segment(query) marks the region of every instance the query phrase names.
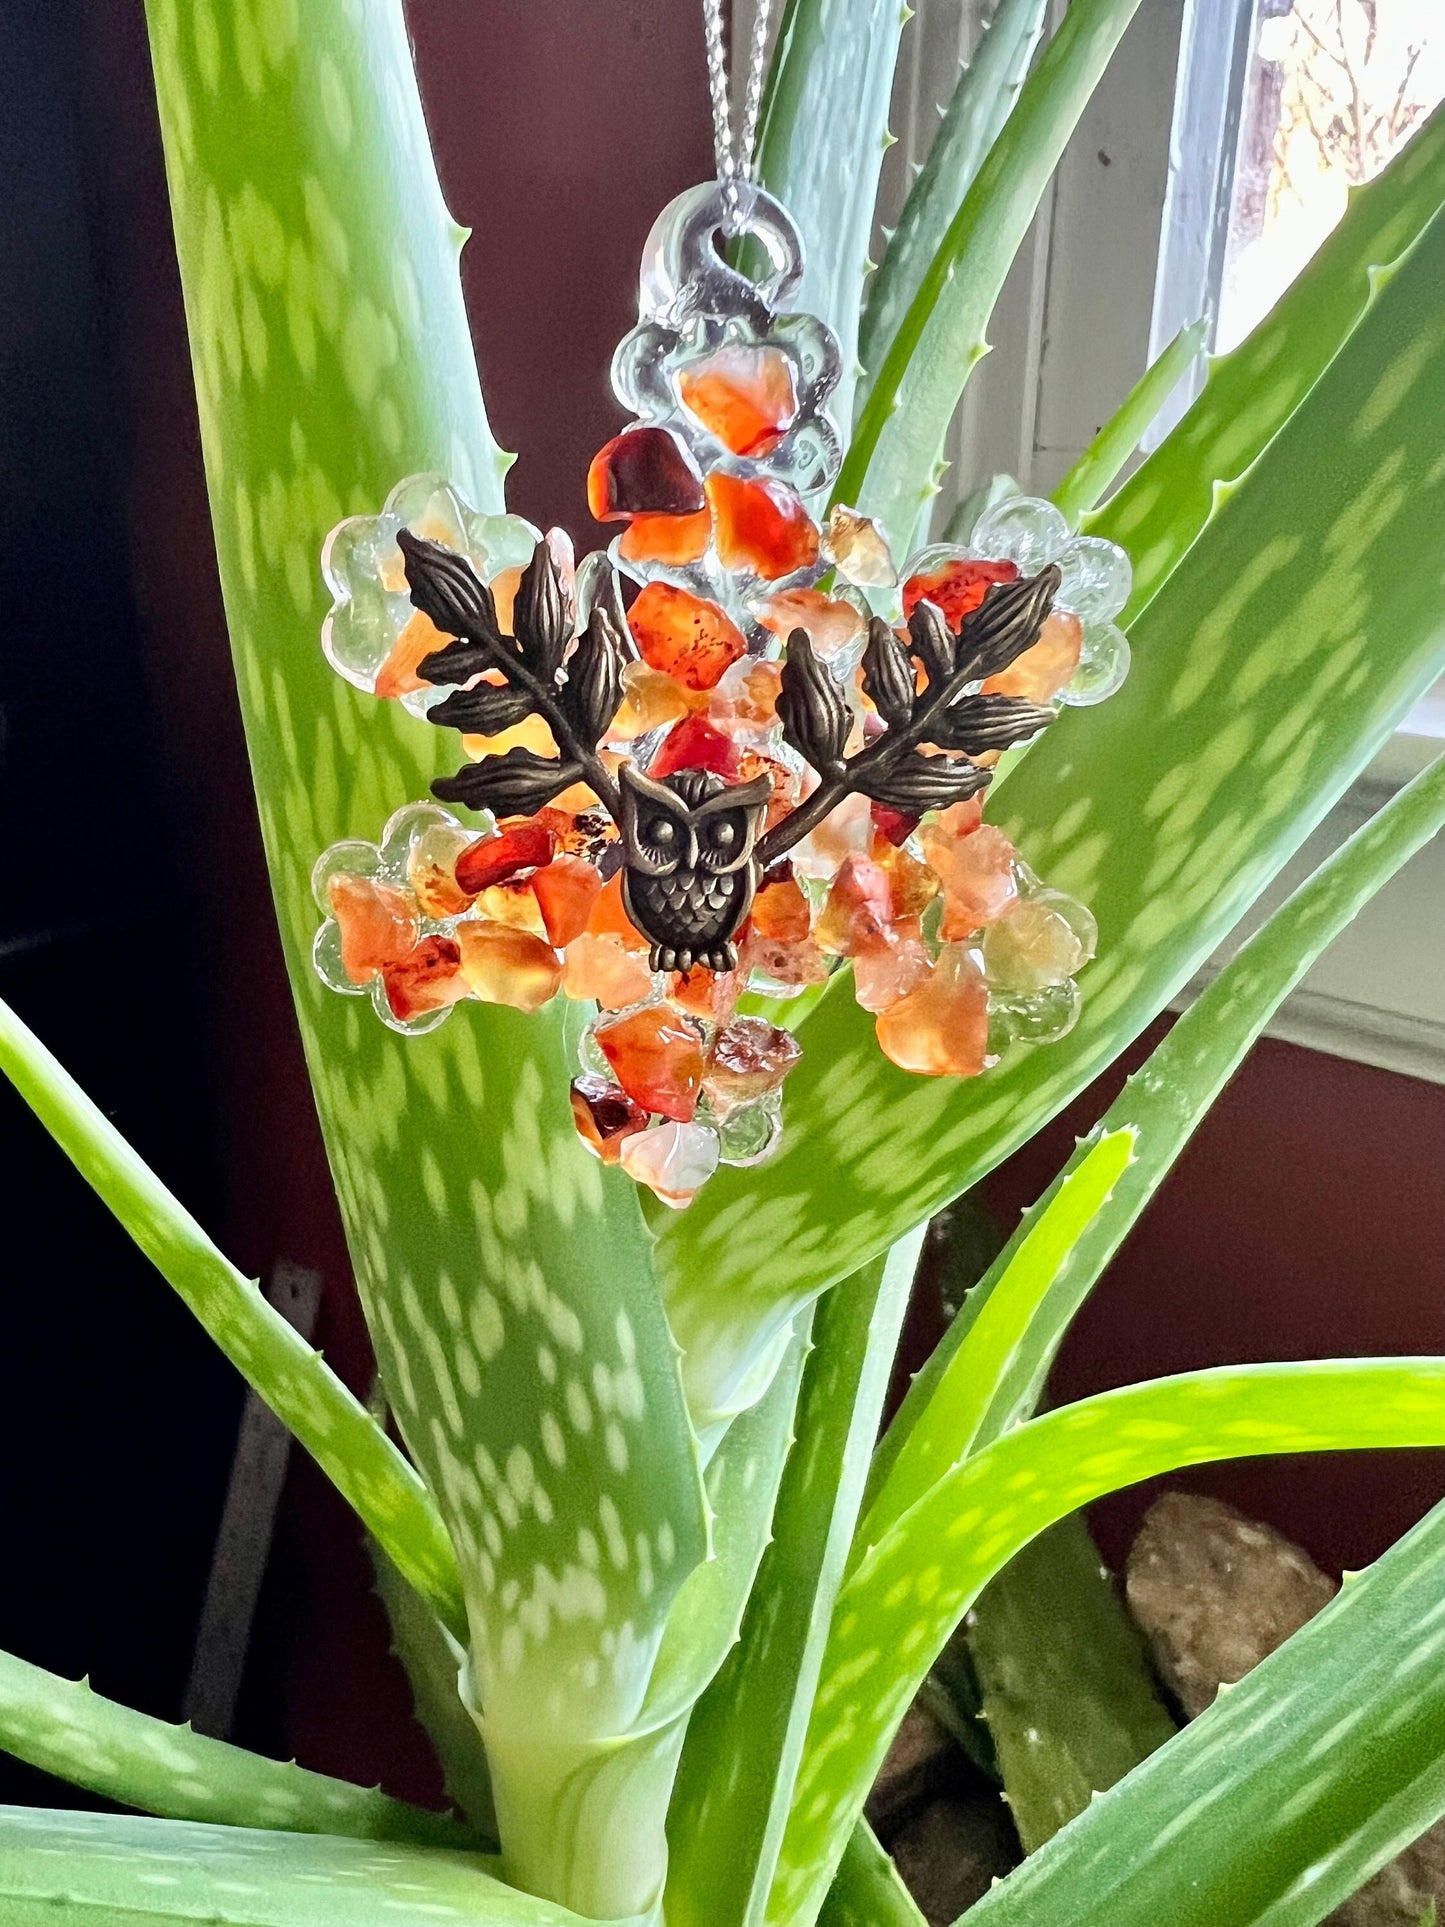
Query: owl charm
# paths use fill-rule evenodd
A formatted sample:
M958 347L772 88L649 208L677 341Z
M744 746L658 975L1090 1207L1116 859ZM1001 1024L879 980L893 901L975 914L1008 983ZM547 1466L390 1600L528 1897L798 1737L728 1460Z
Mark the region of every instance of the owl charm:
M737 968L737 951L732 940L750 909L757 878L755 844L772 785L766 775L735 785L705 769L683 769L658 782L626 763L619 772L624 856L623 901L632 925L651 942L650 966L655 971L689 971L696 965L721 972Z

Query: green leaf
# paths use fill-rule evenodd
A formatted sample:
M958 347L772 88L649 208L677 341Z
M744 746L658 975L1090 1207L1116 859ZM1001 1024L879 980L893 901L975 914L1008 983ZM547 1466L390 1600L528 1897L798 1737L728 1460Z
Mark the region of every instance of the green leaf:
M1020 1049L976 1081L927 1080L898 1071L879 1052L871 1021L836 979L808 1020L804 1058L789 1080L781 1151L763 1171L720 1174L658 1244L659 1263L675 1328L695 1378L726 1385L768 1321L782 1328L800 1305L996 1165L1099 1073L1180 990L1437 675L1445 642L1445 472L1438 426L1445 397L1445 317L1437 296L1445 270L1445 219L1436 219L1384 285L1370 313L1135 626L1133 675L1109 705L1067 713L1017 767L1000 799L1001 826L1048 884L1086 900L1100 921L1100 956L1083 974L1081 1020L1067 1038L1035 1051Z
M1374 305L1391 274L1445 200L1445 111L1442 106L1421 125L1407 145L1371 183L1350 189L1346 214L1292 285L1239 348L1211 362L1205 387L1183 419L1102 509L1084 520L1085 531L1119 542L1130 551L1135 579L1124 626L1131 627L1238 482L1275 436Z
M1026 1854L1032 1852L1174 1734L1177 1727L1159 1697L1142 1638L1125 1610L1082 1517L1073 1514L1022 1548L982 1593L966 1619L966 1635L1009 1808Z
M793 1438L799 1389L808 1352L811 1312L804 1312L765 1395L730 1427L709 1467L705 1483L714 1524L714 1556L690 1575L674 1606L653 1674L643 1718L653 1722L671 1718L688 1710L737 1644L742 1618L773 1531L775 1505Z
M782 201L798 224L805 244L805 274L795 305L827 322L840 339L844 375L829 407L845 435L852 418L852 394L856 371L859 313L883 155L891 141L887 117L901 33L910 11L903 0L790 0L780 24L759 132L757 170L759 182Z
M1445 823L1445 762L1442 758L1391 799L1281 905L1179 1019L1023 1222L911 1386L874 1460L879 1497L869 1520L876 1538L967 1446L990 1441L1033 1411L1060 1343L1078 1310L1208 1110L1286 996L1365 904ZM1110 1133L1130 1136L1135 1154L1119 1172L1111 1193L1069 1244L1052 1247L1057 1258L1009 1355L974 1359L974 1347L998 1328L993 1296L1027 1275L1026 1260L1094 1164ZM972 1421L978 1375L988 1377L986 1412Z
M922 168L911 189L876 274L870 279L859 334L859 357L864 371L859 384L858 405L865 405L874 375L881 367L927 271L942 246L952 220L1012 110L1043 31L1048 0L1000 0L960 76Z
M822 1927L924 1927L924 1918L901 1879L894 1864L864 1821L860 1821L850 1838L819 1917Z
M797 1414L798 1440L786 1467L773 1521L773 1537L749 1599L740 1641L693 1713L669 1818L671 1857L665 1908L671 1927L736 1927L759 1919L773 1873L831 1612L854 1527L922 1237L920 1231L839 1287L820 1306Z
M169 1818L212 1821L232 1826L453 1846L469 1845L474 1836L450 1816L426 1811L367 1788L272 1760L96 1696L86 1680L68 1681L8 1653L0 1653L0 1748L42 1770L121 1803Z
M833 496L879 519L901 555L936 488L946 434L969 374L986 351L985 328L1007 274L1065 146L1140 0L1074 0L948 227L876 373Z
M460 1675L466 1653L375 1544L369 1541L377 1594L386 1612L392 1652L406 1672L411 1689L414 1716L426 1734L439 1764L446 1793L486 1840L495 1844L498 1832L489 1771L479 1730L460 1697Z
M1220 1369L1153 1381L1079 1402L1030 1421L953 1468L872 1547L839 1594L768 1917L772 1922L805 1923L813 1918L895 1730L939 1650L984 1587L1018 1550L1050 1525L1109 1491L1191 1465L1229 1458L1318 1451L1445 1444L1445 1358L1332 1361Z
M455 1557L431 1498L404 1456L295 1329L229 1261L28 1028L8 1007L0 1003L0 1068L60 1147L255 1390L303 1444L407 1577L455 1627L464 1625Z
M1028 1337L1040 1307L1082 1235L1106 1203L1134 1154L1134 1131L1121 1128L1090 1145L1038 1213L1007 1246L986 1277L994 1282L976 1288L977 1305L957 1343L949 1345L948 1369L930 1374L928 1395L918 1394L909 1422L891 1426L870 1474L870 1505L858 1535L857 1556L924 1495L944 1472L974 1449L1003 1380Z
M706 1489L717 1514L713 1558L692 1573L676 1600L653 1672L646 1702L625 1735L555 1740L541 1727L535 1736L508 1732L500 1759L488 1718L484 1723L500 1812L507 1867L546 1868L548 1880L564 1884L574 1906L592 1916L614 1912L620 1885L650 1896L660 1894L667 1869L667 1843L659 1819L665 1814L691 1707L733 1643L769 1531L777 1487L787 1451L810 1318L804 1314L765 1395L729 1429L708 1469Z
M1149 367L1110 420L1102 428L1055 489L1052 499L1073 527L1096 506L1138 446L1171 393L1196 360L1207 336L1207 322L1200 320L1181 330Z
M432 1035L403 1039L379 1024L364 1003L326 991L309 961L317 917L308 882L316 854L342 837L374 839L397 806L423 794L447 749L439 731L346 685L325 663L317 637L329 604L316 561L327 532L344 513L376 512L399 476L445 471L480 511L499 510L503 469L482 406L456 264L462 238L438 191L400 7L392 0L316 0L304 7L219 0L215 34L193 32L190 7L150 0L147 9L217 548L265 845L297 1011L361 1295L390 1407L456 1543L499 1806L510 1741L525 1750L545 1728L565 1747L625 1733L640 1708L673 1596L708 1550L701 1472L634 1185L591 1159L572 1127L567 1098L568 1016L470 1004ZM602 1628L618 1636L617 1652L598 1663ZM519 1878L545 1885L550 1869L518 1866ZM626 1887L628 1852L619 1836L617 1878Z
M968 1911L968 1927L1217 1927L1312 1927L1445 1812L1445 1589L1445 1507L1438 1507L1368 1571L1351 1577L1333 1602L1183 1731Z
M353 1927L384 1921L392 1927L577 1927L577 1916L501 1884L492 1860L404 1845L159 1820L4 1806L0 1811L0 1927L154 1927L183 1922L231 1927Z

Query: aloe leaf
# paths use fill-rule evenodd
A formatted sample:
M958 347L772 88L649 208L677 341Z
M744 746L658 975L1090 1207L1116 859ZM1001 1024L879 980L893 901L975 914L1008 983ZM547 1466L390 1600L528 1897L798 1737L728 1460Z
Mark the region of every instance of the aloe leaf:
M852 1535L921 1241L919 1231L837 1289L819 1307L797 1415L798 1440L784 1473L773 1521L773 1537L751 1594L739 1642L693 1714L669 1817L670 1860L666 1904L669 1927L737 1927L760 1919L777 1856L831 1612Z
M475 1836L449 1815L430 1812L363 1787L266 1758L121 1705L95 1694L86 1680L68 1681L8 1653L0 1653L0 1748L42 1770L121 1803L167 1818L215 1822L232 1826L459 1847L471 1844Z
M759 130L756 171L762 184L786 205L799 227L805 244L805 273L796 305L826 321L840 340L844 373L830 406L844 432L852 418L852 393L856 372L859 314L883 156L891 140L887 117L902 28L911 14L904 0L790 0L780 23Z
M1074 0L948 227L875 375L834 491L835 499L854 504L880 520L900 555L936 491L946 433L969 374L986 351L985 328L1008 272L1060 157L1140 0Z
M554 1905L514 1891L496 1878L496 1863L479 1857L413 1846L175 1821L4 1806L0 1811L0 1927L98 1927L171 1927L188 1921L204 1927L353 1927L382 1920L396 1927L577 1927L577 1917Z
M712 1679L735 1645L746 1606L774 1528L775 1503L792 1442L799 1389L808 1352L812 1312L804 1312L765 1395L730 1427L708 1469L706 1484L714 1525L714 1555L690 1576L674 1606L653 1673L643 1717L653 1721L673 1717L693 1706L699 1682Z
M1193 364L1205 342L1208 322L1200 320L1180 331L1146 370L1119 408L1069 470L1053 493L1053 501L1073 527L1098 504L1140 443L1169 396Z
M1087 531L1121 543L1131 553L1135 577L1124 626L1132 625L1228 496L1370 311L1400 260L1445 200L1445 106L1426 119L1403 150L1371 183L1351 188L1344 217L1281 299L1237 349L1211 361L1206 384L1188 412L1112 498L1083 523Z
M864 371L858 388L858 406L866 404L874 373L880 369L929 267L942 246L952 220L1012 110L1043 31L1048 0L1000 0L962 72L875 275L870 279L859 334L859 357Z
M498 1832L489 1771L480 1734L460 1695L459 1680L466 1653L372 1540L370 1547L377 1594L387 1615L392 1652L406 1672L411 1689L414 1716L428 1738L441 1769L446 1793L486 1841L496 1843Z
M925 1493L949 1466L971 1453L1004 1377L1028 1335L1040 1307L1083 1234L1106 1203L1134 1154L1134 1132L1123 1128L1090 1145L1041 1210L1011 1242L987 1275L994 1280L990 1289L976 1288L978 1305L967 1323L966 1338L950 1349L949 1368L930 1377L930 1396L916 1402L917 1422L891 1427L869 1483L878 1483L858 1535L858 1555Z
M898 1072L879 1052L869 1016L833 987L808 1019L804 1057L790 1078L781 1151L762 1171L719 1174L660 1242L657 1253L674 1324L696 1381L726 1385L770 1319L782 1328L800 1305L990 1170L1090 1081L1181 989L1438 674L1445 631L1438 530L1445 515L1439 423L1445 392L1445 324L1437 294L1445 273L1445 220L1437 217L1383 285L1370 312L1136 625L1134 673L1109 705L1066 715L1020 763L1000 799L1001 826L1050 885L1082 897L1100 919L1100 958L1084 972L1081 1020L1068 1037L1036 1051L1018 1050L978 1081L929 1080Z
M266 851L297 1011L361 1294L390 1406L456 1544L470 1622L472 1681L487 1710L487 1744L500 1808L514 1742L531 1790L540 1731L566 1747L625 1734L640 1708L673 1596L708 1551L703 1490L674 1348L650 1269L651 1242L630 1180L601 1168L576 1139L566 1099L567 1016L471 1004L430 1036L401 1039L315 978L309 874L317 853L342 837L375 838L398 804L423 794L445 748L438 731L340 681L317 643L328 600L316 562L327 531L345 512L376 512L399 476L444 471L481 511L500 508L503 467L482 408L456 263L462 238L437 189L401 10L393 0L316 0L305 8L227 0L205 12L216 32L197 32L177 0L147 0L152 48L220 568ZM619 1914L650 1900L634 1893L626 1831L597 1818L597 1839L555 1835L592 1882L615 1870ZM565 1893L570 1866L516 1866L517 1878ZM618 1653L598 1665L602 1626L618 1636Z
M8 1007L0 1003L0 1068L60 1147L255 1390L302 1443L397 1565L453 1626L464 1626L455 1557L434 1505L414 1470L362 1406L293 1327L219 1250L43 1045Z
M985 1589L968 1615L966 1635L1008 1805L1025 1852L1030 1854L1173 1735L1177 1726L1159 1698L1142 1638L1126 1612L1082 1517L1073 1514L1022 1548Z
M968 1911L968 1927L1187 1927L1312 1927L1445 1812L1445 1674L1441 1571L1445 1553L1445 1507L1438 1507L1371 1568L1350 1577L1334 1601L1178 1735Z
M884 1850L865 1821L860 1821L851 1835L819 1916L822 1927L924 1927L924 1918L904 1884L890 1856Z
M1057 1349L1073 1318L1204 1116L1283 1000L1371 897L1445 824L1445 764L1442 758L1383 806L1273 913L1175 1024L1020 1227L910 1388L874 1460L879 1493L869 1521L875 1536L959 1456L1032 1414ZM1110 1194L1059 1257L1007 1359L974 1360L973 1347L995 1328L994 1295L1004 1290L1099 1154L1111 1134L1130 1137L1135 1154L1119 1172ZM977 1415L976 1387L980 1374L987 1376L986 1410Z
M953 1468L874 1545L840 1591L767 1918L801 1924L813 1918L899 1721L954 1627L988 1583L1018 1550L1050 1525L1107 1492L1190 1465L1241 1456L1445 1444L1445 1359L1383 1359L1229 1368L1165 1378L1082 1401L1034 1419Z

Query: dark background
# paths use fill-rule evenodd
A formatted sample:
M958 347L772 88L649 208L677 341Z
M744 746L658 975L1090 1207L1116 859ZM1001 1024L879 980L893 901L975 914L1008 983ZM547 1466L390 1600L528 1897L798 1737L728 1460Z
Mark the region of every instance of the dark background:
M9 869L0 900L0 994L14 1004L240 1265L263 1277L282 1259L319 1267L327 1280L319 1340L347 1381L364 1388L368 1364L275 941L221 616L140 0L0 0L8 89L0 136L0 521L5 619L0 638L0 799ZM0 1402L0 1645L168 1718L178 1712L240 1405L238 1380L6 1088L0 1114L8 1235L6 1396ZM443 184L454 215L473 229L464 280L494 432L521 455L510 484L515 509L593 541L582 486L589 455L620 421L605 378L613 345L633 319L637 254L658 207L711 168L700 28L693 9L670 0L421 0L408 10ZM1156 1373L1228 1361L1365 1352L1445 1351L1445 1090L1267 1042L1228 1091L1077 1325L1054 1381L1062 1399ZM263 1598L236 1737L311 1765L420 1795L432 1790L348 1513L298 1454ZM1190 1478L1294 1532L1327 1567L1363 1565L1426 1509L1444 1485L1438 1454L1217 1467ZM1117 1087L1122 1068L992 1179L987 1200L1004 1225L1038 1193ZM0 1756L0 1798L76 1803L79 1796ZM1148 1493L1131 1492L1095 1516L1108 1553L1119 1556ZM933 1323L920 1306L914 1352Z

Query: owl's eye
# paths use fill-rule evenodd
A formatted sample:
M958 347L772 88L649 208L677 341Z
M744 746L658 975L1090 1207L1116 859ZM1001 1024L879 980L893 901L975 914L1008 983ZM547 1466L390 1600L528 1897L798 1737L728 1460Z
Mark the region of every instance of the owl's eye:
M726 817L714 819L710 831L710 840L713 846L721 851L726 851L734 845L737 839L737 826Z
M645 840L652 844L669 848L676 840L676 824L669 818L659 814L649 822L644 832Z

